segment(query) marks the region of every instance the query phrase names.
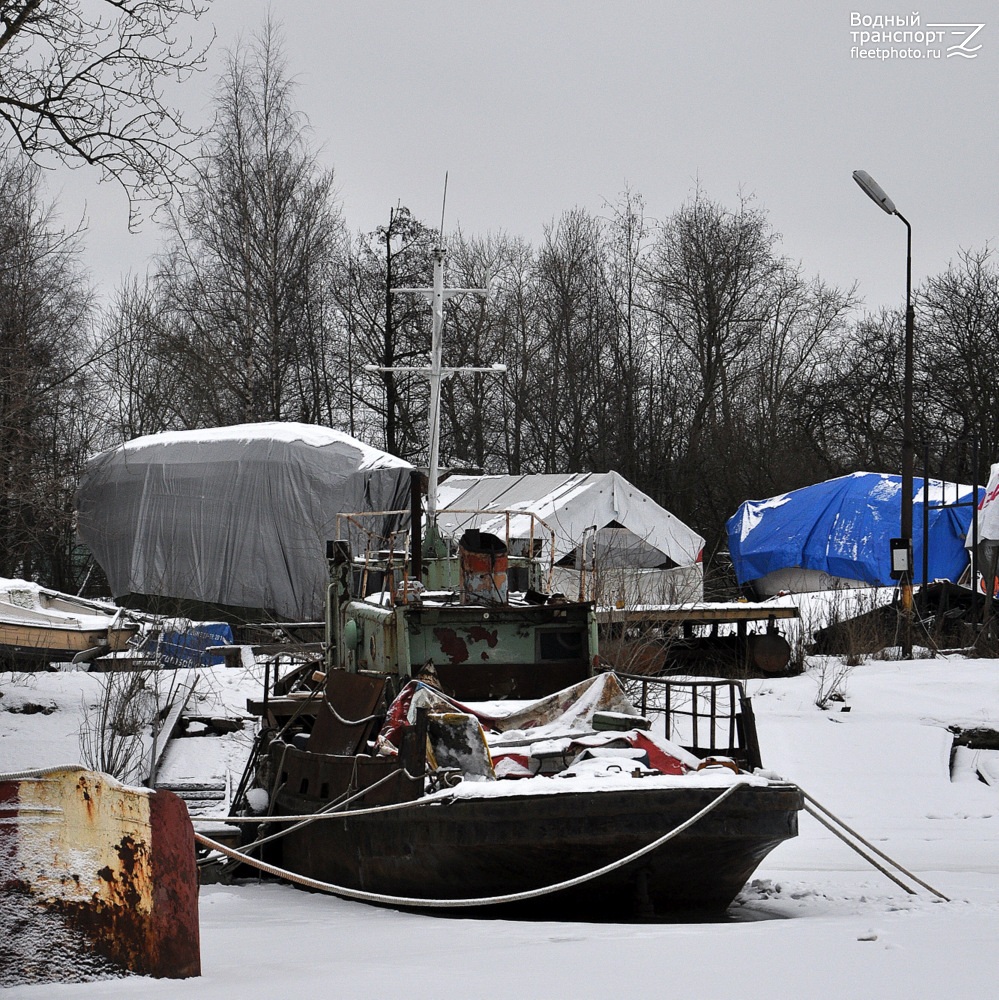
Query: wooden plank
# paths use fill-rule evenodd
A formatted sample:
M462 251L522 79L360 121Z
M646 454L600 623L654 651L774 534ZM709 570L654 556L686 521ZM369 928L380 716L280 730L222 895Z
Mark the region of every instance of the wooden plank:
M286 643L252 644L248 646L254 656L271 656L286 655L290 657L309 658L321 658L324 647L323 643ZM240 652L244 647L240 645L226 644L208 646L206 651L219 654L234 653Z
M159 765L182 713L186 706L197 684L198 676L196 674L178 685L175 696L163 725L154 739L150 754L150 762L145 784L154 785Z
M601 608L595 611L598 624L649 622L703 624L748 622L753 621L786 620L800 617L799 608L783 606L765 606L746 604L734 604L730 606L715 605L668 607L643 607L631 609Z
M273 714L289 716L298 710L311 696L311 692L297 692L290 695L269 697L266 702L267 710ZM248 698L246 704L248 713L258 716L263 716L265 703L263 699ZM303 709L303 711L314 715L320 699L317 694L313 699L314 704Z

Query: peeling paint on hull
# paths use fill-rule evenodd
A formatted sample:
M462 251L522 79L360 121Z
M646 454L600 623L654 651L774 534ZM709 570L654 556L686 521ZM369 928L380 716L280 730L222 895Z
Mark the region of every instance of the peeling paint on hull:
M57 981L81 981L133 973L165 978L184 978L200 974L198 887L192 826L184 803L170 792L129 787L102 773L69 768L33 777L0 782L0 892L5 900L0 915L0 986Z

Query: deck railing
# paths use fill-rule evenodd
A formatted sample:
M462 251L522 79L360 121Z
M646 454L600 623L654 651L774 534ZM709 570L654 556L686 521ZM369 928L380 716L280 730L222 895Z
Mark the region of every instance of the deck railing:
M408 509L336 515L337 538L349 539L352 551L352 569L357 577L361 595L367 595L374 579L384 589L391 604L397 590L404 595L408 594L411 577L412 542ZM512 510L446 509L440 512L440 520L448 519L449 535L441 538L452 557L457 551L457 539L466 527L476 527L496 534L506 545L509 567L537 567L541 586L550 592L554 573L556 532L544 519L530 512ZM528 529L513 534L513 521L522 524L526 520ZM402 525L387 532L381 530L386 523Z
M637 674L617 673L619 678L641 714L661 725L664 736L702 759L711 756L729 756L744 768L751 770L762 766L754 714L750 700L741 681L718 679L662 677Z

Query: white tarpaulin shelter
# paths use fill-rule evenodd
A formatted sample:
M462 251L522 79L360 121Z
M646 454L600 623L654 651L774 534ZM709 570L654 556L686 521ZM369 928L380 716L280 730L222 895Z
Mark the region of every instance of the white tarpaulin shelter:
M583 581L586 595L602 603L645 604L685 603L703 597L702 537L615 472L597 473L480 476L458 475L447 478L440 486L438 526L443 535L457 539L466 528L477 528L505 538L509 532L512 550L528 544L532 521L528 516L472 515L460 511L510 511L536 515L554 532L557 589L575 598Z
M978 522L978 537L980 542L988 542L999 543L999 462L991 466L990 475L984 497L980 503L977 516ZM973 543L972 528L969 527L966 540L966 546L970 548Z
M991 465L989 481L977 511L979 574L978 586L984 590L985 586L984 582L990 573L995 577L999 566L999 463ZM974 524L968 528L965 544L967 549L971 549L974 543ZM997 588L993 581L993 592Z
M165 598L218 609L247 609L247 613L287 621L322 621L327 580L326 541L336 537L338 513L408 509L411 465L338 431L314 425L272 422L144 436L93 457L86 465L77 494L79 534L105 572L115 598L129 604L166 606Z

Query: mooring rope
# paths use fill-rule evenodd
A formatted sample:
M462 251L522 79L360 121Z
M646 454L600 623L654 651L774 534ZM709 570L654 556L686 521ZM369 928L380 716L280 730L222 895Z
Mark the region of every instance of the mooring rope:
M91 769L80 763L57 765L42 768L30 769L12 772L0 773L0 781L15 781L47 776L51 774L66 771L85 771Z
M580 885L621 868L657 849L705 817L743 785L740 781L733 784L690 818L649 844L616 861L583 875L535 889L495 896L454 899L407 897L358 890L307 877L259 860L196 833L195 838L198 843L265 872L309 888L339 896L371 903L426 908L464 908L527 901ZM347 816L357 815L360 811L351 811Z
M736 784L690 819L651 844L629 856L596 871L567 882L508 897L489 897L481 901L467 900L457 901L437 900L415 901L402 897L382 897L321 882L260 862L199 834L195 834L197 840L205 846L282 878L334 894L375 902L395 903L399 905L445 906L475 906L529 899L579 884L625 865L664 844L711 811L740 785ZM914 890L847 837L843 830L903 875L942 900L949 902L950 898L917 876L867 840L799 786L806 803L804 810L876 869L908 893L915 894ZM344 812L330 811L300 816L284 816L272 818L269 822L292 822L297 824L264 839L269 841L306 825L306 821L361 816L415 807L426 800L416 800L409 802ZM220 822L261 822L257 817L221 817ZM446 797L440 804L453 801L453 797ZM266 841L255 841L250 846L257 846ZM340 809L351 800L337 804Z
M912 895L916 892L904 883L855 844L841 831L845 831L875 854L916 883L941 899L950 902L949 898L905 868L854 830L799 786L806 803L812 803L816 808L811 808L806 804L805 811L867 861L875 868ZM834 822L841 830L834 828ZM828 819L823 818L819 811Z
M316 821L329 818L341 818L345 815L342 811L352 802L356 801L390 780L401 775L408 779L422 781L422 777L414 776L403 767L387 775L349 797L335 802L314 813L291 816L276 816L270 815L251 817L197 817L191 819L203 822L242 823L257 823L261 826L291 821L294 825L257 839L244 846L244 850L258 847L287 835ZM348 811L350 816L366 815L378 812L395 811L405 807L411 807L417 804L419 800L412 800L407 802L378 807Z

